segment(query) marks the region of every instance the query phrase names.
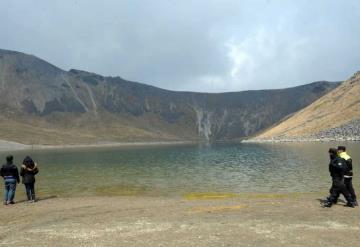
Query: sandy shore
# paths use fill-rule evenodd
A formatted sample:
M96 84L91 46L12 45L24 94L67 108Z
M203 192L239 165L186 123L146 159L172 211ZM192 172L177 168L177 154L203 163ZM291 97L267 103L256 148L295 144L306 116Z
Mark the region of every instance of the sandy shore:
M145 146L178 145L186 145L196 143L191 141L165 141L143 142L109 142L89 144L80 144L58 145L28 145L4 140L0 140L0 151L4 151L27 150L31 149L35 150L58 149L90 148L113 147L128 147Z
M29 247L50 246L196 246L264 246L268 247L289 246L327 246L360 246L360 208L345 208L342 203L329 209L319 207L319 196L313 194L292 194L288 195L260 194L236 195L235 196L221 195L205 197L195 195L182 198L141 197L100 197L60 198L44 199L33 204L21 202L11 206L1 206L0 215L0 246L25 246Z
M4 151L21 150L29 149L32 147L29 145L27 145L15 142L8 141L4 140L0 140L0 151Z
M32 148L37 150L44 149L63 149L84 148L92 148L111 147L126 147L147 146L160 146L165 145L163 146L172 145L183 145L192 144L195 142L187 141L157 141L159 142L153 141L155 142L116 142L106 143L84 144L62 145L33 145Z

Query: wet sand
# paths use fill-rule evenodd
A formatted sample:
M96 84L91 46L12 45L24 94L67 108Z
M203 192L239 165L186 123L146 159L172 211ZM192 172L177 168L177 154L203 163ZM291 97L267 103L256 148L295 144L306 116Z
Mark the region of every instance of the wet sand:
M29 247L52 246L196 246L265 246L269 247L288 246L327 246L360 246L360 208L346 208L342 202L329 209L320 207L320 196L316 194L247 194L241 195L223 194L192 194L179 198L147 197L140 196L134 197L87 197L65 198L45 198L35 203L20 202L14 205L0 207L0 246L25 246Z

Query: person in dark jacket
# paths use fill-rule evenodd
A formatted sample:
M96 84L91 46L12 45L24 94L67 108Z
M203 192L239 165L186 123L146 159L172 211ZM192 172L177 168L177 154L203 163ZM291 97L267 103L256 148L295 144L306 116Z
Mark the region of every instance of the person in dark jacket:
M28 201L33 202L35 202L35 191L34 187L35 181L35 176L38 172L39 171L36 163L28 156L26 156L23 161L23 166L22 164L20 174L22 177L22 182L25 186L25 188L27 196Z
M338 156L344 159L346 162L348 168L344 175L344 181L345 185L351 196L356 206L358 206L356 194L352 184L353 170L352 159L346 152L346 147L344 146L338 146Z
M337 200L340 194L343 194L347 202L346 206L352 207L356 206L355 205L349 192L346 188L344 182L344 175L348 168L347 169L346 161L342 158L337 155L337 149L333 148L330 148L329 151L330 158L329 169L330 174L332 178L332 186L330 190L330 196L329 196L327 201L322 205L325 207L330 207L337 202Z
M0 170L0 174L4 179L5 186L4 187L4 205L13 204L15 203L14 200L17 182L18 184L20 181L18 169L13 163L13 157L14 156L10 155L6 157L6 164L3 165Z

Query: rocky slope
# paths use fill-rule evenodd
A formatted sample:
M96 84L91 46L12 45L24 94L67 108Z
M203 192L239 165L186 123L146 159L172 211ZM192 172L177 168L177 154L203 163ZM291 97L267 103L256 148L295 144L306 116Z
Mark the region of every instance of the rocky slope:
M252 139L253 140L263 141L268 140L304 141L308 140L312 141L321 140L360 140L360 72L356 72L351 78L344 82L334 90L325 95L307 107L301 110L289 118L272 128Z
M63 144L135 141L208 140L212 141L240 139L253 134L272 125L284 117L305 107L336 87L339 83L317 82L302 86L286 89L251 91L217 94L169 91L139 83L127 81L119 77L106 77L92 73L76 70L64 71L34 56L12 51L0 50L0 139L15 141L27 144Z

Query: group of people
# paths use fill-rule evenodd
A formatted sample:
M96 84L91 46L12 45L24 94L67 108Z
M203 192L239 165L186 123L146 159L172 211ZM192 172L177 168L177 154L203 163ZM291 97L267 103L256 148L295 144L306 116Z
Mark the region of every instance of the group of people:
M0 170L0 174L4 179L5 184L4 185L5 189L4 190L4 205L15 204L14 199L16 190L16 186L20 183L20 176L22 177L22 182L25 186L27 198L29 202L35 202L36 198L35 197L35 191L34 187L35 181L35 176L39 171L38 167L31 157L27 156L24 159L20 171L20 175L17 167L13 162L14 159L12 155L6 156L6 164L3 165Z
M330 207L334 204L336 204L341 193L344 196L347 202L346 206L353 207L358 206L357 198L352 184L353 170L352 161L351 157L347 154L345 146L340 146L337 148L330 148L329 151L330 160L329 167L329 171L332 178L332 185L330 189L330 195L323 204L324 207Z

